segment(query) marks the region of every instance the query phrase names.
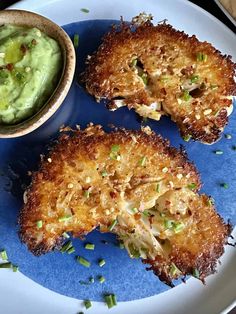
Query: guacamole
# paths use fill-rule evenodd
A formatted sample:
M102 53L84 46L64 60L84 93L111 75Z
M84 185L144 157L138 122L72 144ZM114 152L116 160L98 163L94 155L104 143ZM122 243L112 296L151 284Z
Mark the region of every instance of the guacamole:
M58 82L62 67L62 56L59 44L54 40L36 28L28 28L23 26L9 25L4 25L0 27L0 124L15 124L27 118L37 112L50 96L54 90Z

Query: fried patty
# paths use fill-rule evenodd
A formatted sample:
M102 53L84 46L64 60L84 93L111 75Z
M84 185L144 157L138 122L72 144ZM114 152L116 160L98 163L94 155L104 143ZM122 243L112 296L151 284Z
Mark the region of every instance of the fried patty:
M122 240L131 257L141 257L144 262L150 264L151 268L160 279L170 284L172 279L197 272L202 280L208 275L214 272L217 260L223 253L226 240L230 232L230 226L225 224L217 213L211 200L208 196L198 194L201 183L195 166L188 160L184 151L170 147L168 142L149 130L139 131L116 130L110 133L105 133L100 126L90 126L83 131L76 131L71 134L63 134L48 156L42 161L39 171L33 174L32 182L24 197L25 203L19 218L21 240L26 243L30 251L36 255L43 254L61 246L63 242L62 234L69 231L75 236L82 237L98 227L101 232L113 232Z
M228 116L232 111L232 95L236 95L236 85L234 79L236 65L231 60L231 56L223 55L210 44L206 42L201 42L194 36L189 36L183 32L175 30L172 26L165 23L154 26L149 18L141 15L130 24L122 22L119 26L115 27L105 36L101 45L95 53L88 58L86 70L81 76L81 81L85 84L86 90L99 101L103 99L109 100L109 107L112 111L123 106L134 109L140 116L158 120L164 115L169 115L173 121L177 124L184 139L192 139L207 143L212 143L219 139L220 135L228 121Z

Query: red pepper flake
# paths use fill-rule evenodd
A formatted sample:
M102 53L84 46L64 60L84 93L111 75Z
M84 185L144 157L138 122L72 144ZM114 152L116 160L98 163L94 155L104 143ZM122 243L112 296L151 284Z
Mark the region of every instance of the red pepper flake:
M14 65L12 63L8 63L6 66L6 69L10 71L12 71L14 69Z

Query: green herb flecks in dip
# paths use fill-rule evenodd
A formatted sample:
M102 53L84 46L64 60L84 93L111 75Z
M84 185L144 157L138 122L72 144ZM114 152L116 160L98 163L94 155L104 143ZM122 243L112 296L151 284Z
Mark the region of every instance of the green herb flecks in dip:
M4 25L0 27L0 123L5 124L15 124L27 118L37 112L40 108L48 99L57 85L62 66L62 57L60 48L57 42L36 28L29 28L21 26L9 25Z

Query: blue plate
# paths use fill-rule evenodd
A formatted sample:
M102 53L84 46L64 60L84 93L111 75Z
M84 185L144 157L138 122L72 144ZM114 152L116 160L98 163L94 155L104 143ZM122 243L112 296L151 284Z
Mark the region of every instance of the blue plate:
M65 295L81 299L102 300L103 293L116 293L120 301L129 301L154 295L169 289L151 272L145 271L145 267L140 260L131 260L125 250L119 249L115 236L108 234L101 234L97 231L91 233L84 242L78 239L73 240L76 249L76 253L69 255L57 252L38 257L33 256L19 240L17 232L17 217L23 202L22 197L24 188L29 184L29 178L26 171L37 169L41 153L45 152L49 142L58 136L58 130L62 124L74 127L76 123L84 127L90 122L103 125L105 129L109 130L108 124L112 124L130 129L140 129L140 120L134 112L126 108L122 108L115 112L110 112L106 109L104 104L98 104L77 84L75 80L65 101L55 115L39 129L28 135L17 139L0 139L0 146L0 237L0 249L6 248L10 260L19 266L22 273L42 285L52 290ZM172 145L178 147L183 143L190 159L194 161L201 174L203 185L202 191L213 196L218 211L225 220L231 219L232 224L236 223L235 207L236 199L236 171L236 151L232 149L236 142L236 131L233 127L236 122L236 115L232 114L229 125L224 132L233 135L230 140L223 137L219 142L211 146L195 142L185 143L181 138L175 124L171 122L169 118L162 118L160 122L148 121L149 126L164 137L169 139ZM81 37L77 54L77 73L83 70L86 56L94 51L98 46L104 33L106 33L114 21L106 20L93 20L80 22L67 25L64 28L71 37L76 33ZM76 262L74 257L79 254L92 262L91 268L86 268ZM95 251L88 251L83 248L86 241L93 242L96 246ZM106 259L106 264L103 268L99 267L97 261L101 258ZM107 279L103 285L96 280L101 274ZM219 156L213 152L218 149L222 150L224 154ZM89 285L89 279L92 275L95 279L95 283ZM221 187L222 183L228 183L228 189ZM104 245L103 240L109 242Z

